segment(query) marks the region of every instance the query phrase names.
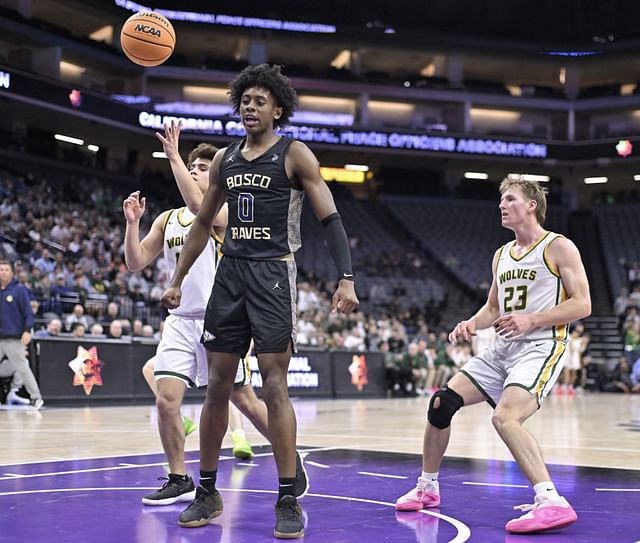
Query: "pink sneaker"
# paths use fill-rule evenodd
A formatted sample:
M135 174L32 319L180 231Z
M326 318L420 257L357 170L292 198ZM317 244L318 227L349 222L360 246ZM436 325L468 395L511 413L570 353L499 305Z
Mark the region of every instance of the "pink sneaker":
M545 497L535 496L535 504L517 506L513 509L518 509L527 513L508 522L504 528L511 533L528 533L543 532L563 528L573 524L577 519L577 515L571 506L564 497L552 501Z
M397 499L395 506L396 510L401 511L417 511L426 508L436 507L440 505L440 499L438 485L419 476L417 486L404 495Z

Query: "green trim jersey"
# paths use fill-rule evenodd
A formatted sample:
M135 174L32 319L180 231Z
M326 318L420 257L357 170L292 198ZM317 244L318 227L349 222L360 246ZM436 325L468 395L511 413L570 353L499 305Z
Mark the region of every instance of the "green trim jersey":
M224 255L244 259L268 259L279 258L295 252L301 246L300 231L300 221L304 192L294 187L285 170L285 159L293 139L281 136L278 141L263 154L252 160L247 160L241 153L246 139L230 145L225 151L220 166L220 181L226 187L228 207L228 223L222 250Z
M552 268L546 256L546 250L550 243L561 235L551 232L546 232L528 251L517 258L513 252L515 241L505 244L499 251L496 273L496 279L501 316L511 313L530 313L548 310L566 300L566 295L559 272ZM545 328L536 328L515 336L513 340L543 340L550 339L558 341L567 341L568 324Z
M170 311L171 315L196 319L204 319L206 308L211 292L219 259L219 242L211 235L206 247L196 260L184 280L182 287L182 296L180 306ZM183 247L195 216L187 207L169 210L163 230L164 235L163 252L167 265L169 277L173 276L180 253Z

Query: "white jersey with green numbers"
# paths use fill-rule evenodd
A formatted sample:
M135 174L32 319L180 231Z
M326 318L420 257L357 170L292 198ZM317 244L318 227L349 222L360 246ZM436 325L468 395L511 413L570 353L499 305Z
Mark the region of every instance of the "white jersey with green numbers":
M501 316L511 313L532 313L550 309L566 300L566 294L558 271L551 267L546 256L546 249L552 241L561 235L551 232L547 233L525 253L518 257L513 253L515 241L506 244L499 251L496 273L496 279ZM535 328L514 337L513 340L536 340L551 339L563 341L567 340L568 328L566 324L545 328Z
M206 307L210 296L219 259L219 243L212 235L205 248L195 261L185 278L181 287L182 295L180 306L174 310L170 310L170 313L177 316L198 319L204 319ZM164 234L163 250L170 279L173 276L180 253L184 245L195 216L188 208L184 207L169 211L163 228Z

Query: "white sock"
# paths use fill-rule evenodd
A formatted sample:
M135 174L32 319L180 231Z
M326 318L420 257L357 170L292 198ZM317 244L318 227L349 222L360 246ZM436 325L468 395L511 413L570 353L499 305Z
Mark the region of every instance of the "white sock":
M245 437L245 433L243 429L237 429L232 432L232 435L243 438Z
M437 490L439 488L438 479L438 473L440 472L429 473L431 472L426 472L422 471L421 478L427 481L428 481L429 485Z
M534 491L536 496L542 496L547 498L550 500L558 500L560 497L552 481L544 481L534 485Z

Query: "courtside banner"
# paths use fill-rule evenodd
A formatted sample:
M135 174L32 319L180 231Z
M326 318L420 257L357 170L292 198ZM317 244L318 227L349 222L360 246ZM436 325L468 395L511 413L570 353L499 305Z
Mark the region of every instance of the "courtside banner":
M384 371L384 361L382 353L343 351L336 351L331 353L334 381L334 397L384 397L386 393L386 385Z
M330 353L326 351L301 351L296 354L292 355L288 370L287 380L290 396L316 396L329 397L333 396L332 381L332 371ZM262 379L259 370L256 356L250 356L248 361L251 374L251 384L259 395L261 393Z

